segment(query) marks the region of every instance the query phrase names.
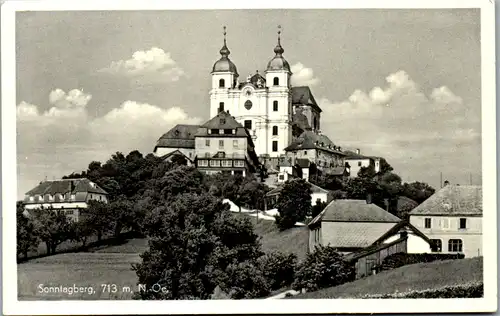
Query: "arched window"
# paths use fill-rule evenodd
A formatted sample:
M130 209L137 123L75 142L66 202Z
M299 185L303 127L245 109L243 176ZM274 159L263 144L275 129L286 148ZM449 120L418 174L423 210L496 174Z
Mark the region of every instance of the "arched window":
M461 239L450 239L448 242L448 252L462 252L463 250L463 243Z
M225 80L224 79L220 79L219 82L219 88L224 88L225 86Z
M278 111L278 101L273 101L273 111Z
M272 131L272 135L274 136L278 135L278 126L273 126Z
M274 77L273 81L273 85L276 86L280 85L279 84L279 78L278 77Z

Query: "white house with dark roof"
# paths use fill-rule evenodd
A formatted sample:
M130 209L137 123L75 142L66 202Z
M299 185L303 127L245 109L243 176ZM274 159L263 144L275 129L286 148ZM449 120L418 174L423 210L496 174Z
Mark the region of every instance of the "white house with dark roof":
M418 245L418 252L430 252L430 247L429 242L425 235L416 228L403 222L397 217L388 212L368 200L354 200L343 199L330 202L321 213L312 220L308 225L310 231L309 240L309 249L312 250L318 245L328 245L335 248L340 252L346 254L359 251L378 243L391 243L398 240L404 236L404 244L402 248L404 252L408 252L408 245L413 244Z
M482 256L482 221L483 217L482 186L468 185L446 185L410 212L410 223L424 233L432 242L434 251L445 253L462 253L467 257Z
M99 201L104 203L108 203L107 192L101 188L95 183L85 178L78 179L47 180L42 182L37 186L26 193L23 202L27 211L36 209L49 208L56 210L63 211L71 219L78 221L81 214L81 210L87 208L89 200L94 200Z
M367 168L372 167L376 174L381 171L381 163L384 158L380 157L362 155L359 149L356 149L356 152L349 151L345 151L345 155L344 159L345 165L348 169L350 177L357 177L359 172L363 168Z
M191 160L194 160L195 152L195 139L194 137L198 130L199 125L178 124L161 136L158 140L155 146L153 151L155 155L160 157L165 156L173 152L178 151L185 155L185 156Z
M327 203L331 201L331 195L329 191L309 182L311 189L311 203L313 207L318 199L322 202ZM283 188L283 185L280 185L270 191L265 195L266 205L275 205Z

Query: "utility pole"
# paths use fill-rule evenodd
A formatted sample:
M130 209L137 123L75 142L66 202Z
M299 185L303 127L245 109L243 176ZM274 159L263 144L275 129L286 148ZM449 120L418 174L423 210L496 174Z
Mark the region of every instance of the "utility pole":
M444 187L443 186L442 176L442 172L440 172L440 188Z
M470 172L469 176L470 180L470 185L472 185L472 175Z

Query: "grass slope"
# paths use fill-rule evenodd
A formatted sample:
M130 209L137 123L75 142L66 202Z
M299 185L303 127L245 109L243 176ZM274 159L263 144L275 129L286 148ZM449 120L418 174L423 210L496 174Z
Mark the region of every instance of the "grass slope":
M366 295L377 295L390 294L398 292L419 291L429 289L437 289L445 286L460 285L468 283L483 281L483 260L481 256L476 258L451 260L436 262L415 264L401 267L393 270L385 271L373 276L368 277L338 286L307 293L293 297L296 299L305 299L312 298L316 299L337 298L360 298Z

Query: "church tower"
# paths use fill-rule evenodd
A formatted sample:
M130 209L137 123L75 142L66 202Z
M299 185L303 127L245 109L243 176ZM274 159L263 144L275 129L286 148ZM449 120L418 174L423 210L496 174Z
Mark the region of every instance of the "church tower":
M226 44L226 28L224 25L223 29L224 41L223 46L220 51L221 57L218 61L215 62L211 73L212 77L212 88L210 92L210 117L214 117L221 111L227 111L231 100L229 91L232 89L237 88L238 73L235 64L228 58L230 52Z
M278 26L278 41L274 51L275 55L268 63L265 73L266 79L266 83L268 90L267 100L268 104L268 136L270 139L266 149L270 157L278 157L286 152L283 150L289 145L292 140L292 91L290 83L291 74L290 66L283 56L284 50L281 45L281 26Z

